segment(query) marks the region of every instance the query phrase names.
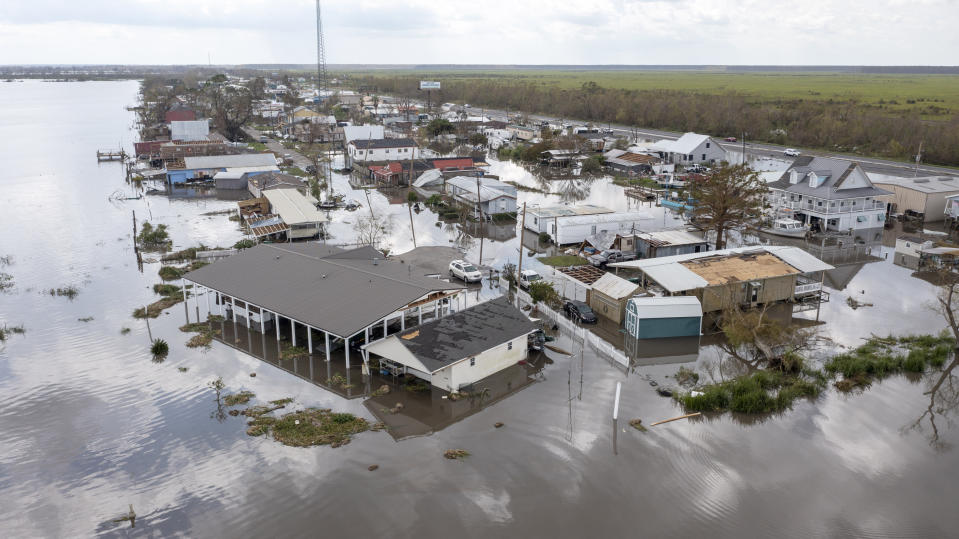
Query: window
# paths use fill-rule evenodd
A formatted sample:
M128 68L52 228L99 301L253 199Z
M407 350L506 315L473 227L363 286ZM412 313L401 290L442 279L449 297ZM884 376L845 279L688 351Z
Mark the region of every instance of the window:
M710 143L708 142L706 142L706 146L705 146L707 149L710 148Z
M475 366L475 357L471 358L470 359L470 367Z
M702 155L702 160L706 160L706 155L704 152Z
M512 350L513 343L511 342L512 341L508 342L507 348L508 350Z

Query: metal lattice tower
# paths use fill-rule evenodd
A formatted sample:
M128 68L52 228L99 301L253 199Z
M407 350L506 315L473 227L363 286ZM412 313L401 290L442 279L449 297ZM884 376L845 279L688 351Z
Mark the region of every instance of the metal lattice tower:
M325 53L325 46L322 25L321 8L321 4L320 0L316 0L316 22L317 44L317 72L318 80L317 84L318 94L318 98L322 99L328 88L328 77ZM316 104L319 106L319 102Z

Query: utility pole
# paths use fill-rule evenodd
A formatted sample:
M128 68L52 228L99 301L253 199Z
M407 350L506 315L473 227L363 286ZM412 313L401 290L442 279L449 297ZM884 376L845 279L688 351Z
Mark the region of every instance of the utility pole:
M520 246L519 261L516 278L518 287L519 278L522 272L523 251L524 249L522 241L523 236L525 229L526 207L527 202L524 202L523 209L521 224L520 237Z
M415 248L416 248L416 244L415 233L414 223L412 213L412 203L408 203L408 207L410 220L411 230L414 247Z
M480 181L480 177L478 172L476 176L477 196L477 208L479 216L479 227L483 227L486 224L483 220L483 215L481 202ZM484 237L483 230L484 229L480 228L480 241L481 239L479 258L478 264L482 267Z
M922 150L923 141L921 141L919 146L919 150L916 156L916 165L914 171L914 176L915 178L918 174L918 169L920 165Z

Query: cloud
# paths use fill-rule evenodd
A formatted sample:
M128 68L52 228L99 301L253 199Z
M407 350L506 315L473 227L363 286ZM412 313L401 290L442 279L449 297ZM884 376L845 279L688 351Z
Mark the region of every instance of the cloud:
M800 4L775 0L596 0L592 2L535 0L488 0L484 2L461 0L328 0L322 3L328 62L358 64L615 64L954 64L959 38L953 30L959 23L959 12L951 0L874 0L809 0ZM0 39L5 63L204 63L209 52L215 63L309 63L315 60L314 1L308 0L91 0L84 2L61 0L6 0L0 4Z

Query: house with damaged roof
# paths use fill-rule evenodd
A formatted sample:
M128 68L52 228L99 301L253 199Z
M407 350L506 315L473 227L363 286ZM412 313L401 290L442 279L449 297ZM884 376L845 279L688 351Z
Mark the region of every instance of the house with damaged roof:
M364 346L365 355L378 357L381 367L397 373L415 376L442 390L452 392L458 391L528 358L527 339L537 328L520 310L510 304L508 298L500 297Z
M804 156L796 159L777 181L767 184L769 192L765 200L778 215L785 214L809 226L815 230L843 232L847 231L880 228L884 226L888 205L887 200L893 193L875 186L858 163L825 157Z

